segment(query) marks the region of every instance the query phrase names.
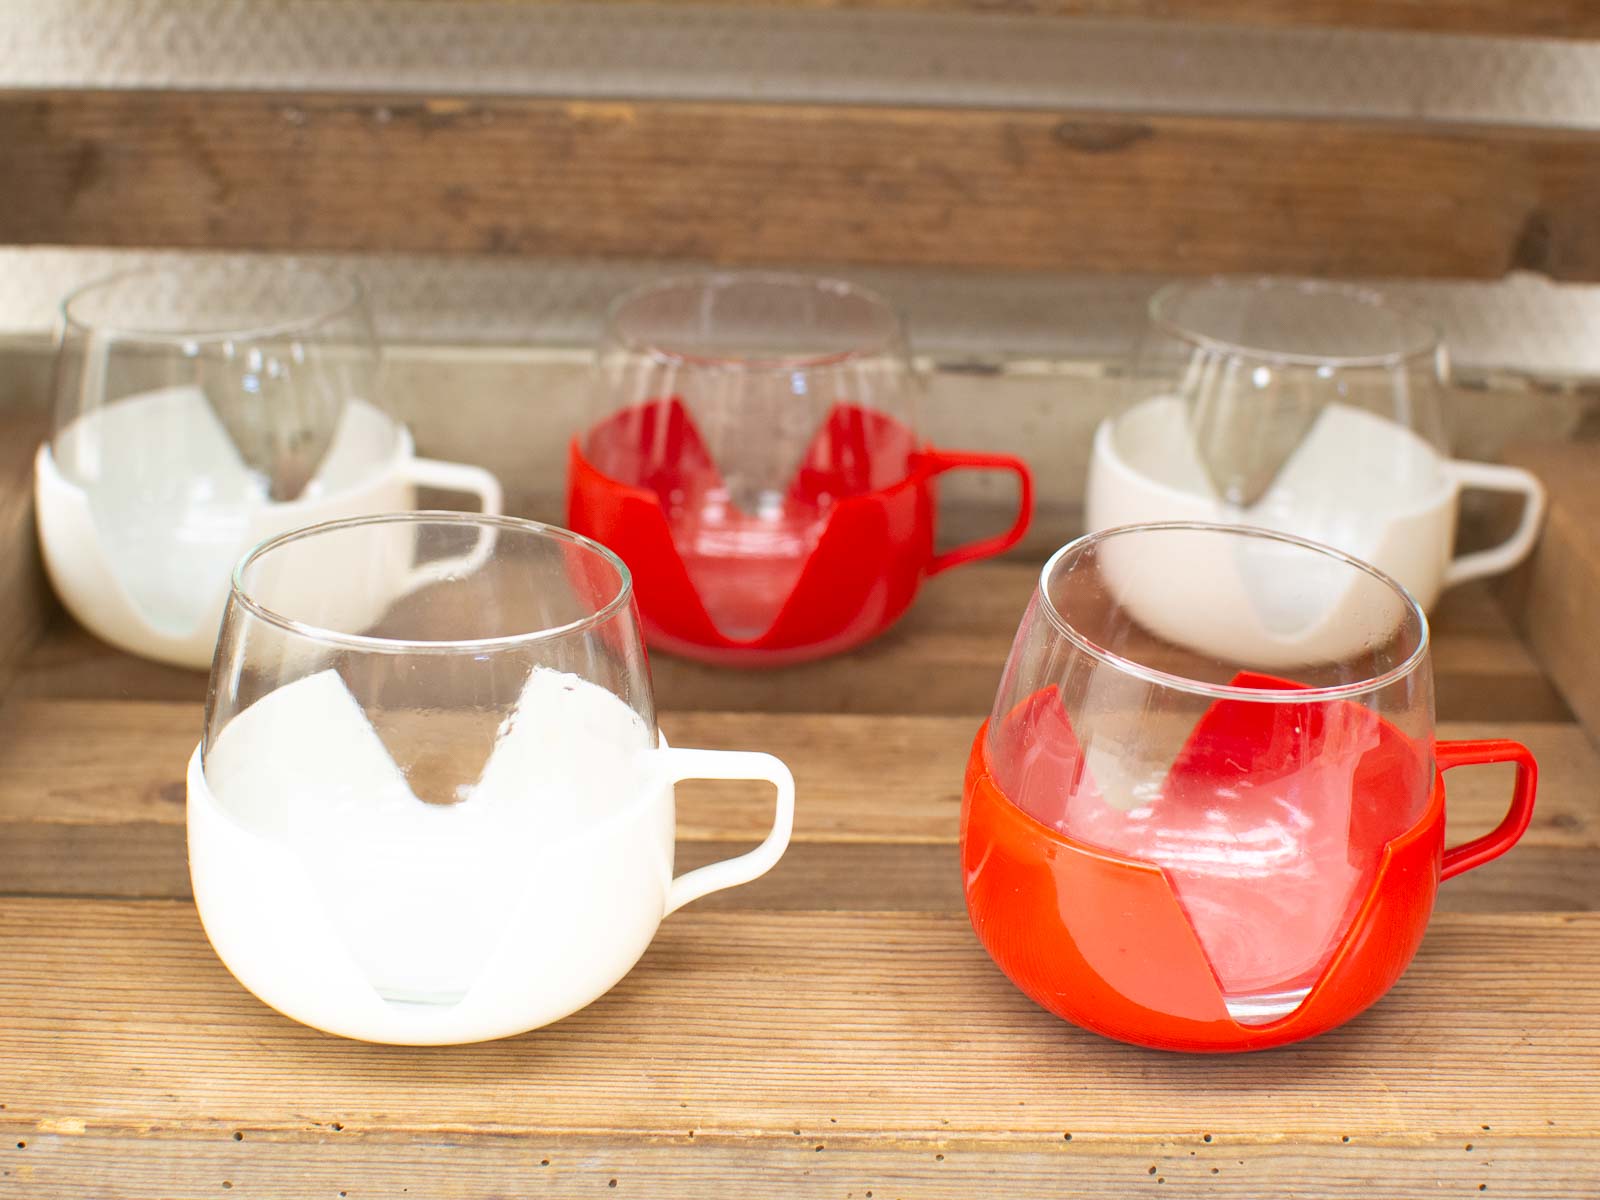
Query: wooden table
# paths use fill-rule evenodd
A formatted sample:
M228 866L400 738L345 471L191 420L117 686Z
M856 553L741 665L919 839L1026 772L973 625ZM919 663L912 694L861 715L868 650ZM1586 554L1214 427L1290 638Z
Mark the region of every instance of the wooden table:
M793 847L772 875L674 914L631 976L590 1008L541 1032L482 1046L408 1050L339 1041L281 1018L243 991L209 949L187 894L181 773L200 728L204 678L121 657L59 619L22 661L0 715L0 1196L126 1198L217 1195L349 1198L555 1195L1050 1198L1131 1194L1600 1197L1600 757L1486 591L1453 593L1435 621L1441 736L1519 736L1539 755L1544 775L1534 827L1509 857L1448 884L1417 962L1386 1000L1350 1026L1300 1047L1231 1059L1178 1057L1113 1044L1061 1023L1018 994L979 949L963 913L955 849L961 768L1037 568L1005 563L932 580L914 614L885 640L847 659L758 676L656 662L663 727L675 744L771 749L792 764L800 789ZM755 840L767 814L754 791L706 785L681 789L680 864L703 861ZM1451 838L1489 828L1505 804L1509 767L1452 775Z

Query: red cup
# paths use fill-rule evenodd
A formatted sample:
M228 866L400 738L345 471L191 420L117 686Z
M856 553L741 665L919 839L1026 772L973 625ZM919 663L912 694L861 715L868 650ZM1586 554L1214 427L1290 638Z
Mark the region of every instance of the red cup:
M600 357L601 390L612 410L571 443L567 524L618 552L633 572L643 624L652 646L704 661L741 666L778 665L838 654L883 632L907 610L923 578L1005 551L1024 536L1032 512L1032 482L1027 466L1014 456L939 450L923 445L911 421L914 380L898 322L883 301L849 284L797 277L730 275L666 281L624 296L613 307ZM956 470L1003 471L1018 478L1017 518L1006 532L941 552L935 550L936 479ZM760 355L738 349L754 344L765 348Z
M1413 599L1386 577L1334 550L1264 531L1197 525L1124 527L1081 539L1051 560L1017 640L994 712L974 742L965 778L960 852L969 918L987 952L1022 991L1058 1016L1104 1036L1159 1049L1214 1052L1259 1049L1304 1039L1341 1025L1381 998L1406 969L1423 937L1439 882L1496 858L1516 843L1531 819L1538 771L1529 750L1510 740L1435 742L1425 620ZM1250 613L1237 613L1223 634L1207 627L1203 610L1218 595L1214 579L1181 580L1184 607L1147 606L1121 593L1141 583L1134 556L1165 564L1193 561L1193 550L1228 558L1246 538L1251 562L1276 574L1298 571L1319 584L1304 594L1308 650L1327 649L1329 616L1361 624L1369 636L1343 659L1309 659L1291 675L1227 667L1225 659L1244 654ZM1518 770L1508 812L1492 833L1446 850L1444 771L1460 765L1514 762ZM1295 612L1275 595L1275 633L1291 629ZM1269 652L1281 673L1289 650L1280 636ZM1343 577L1328 609L1330 572Z

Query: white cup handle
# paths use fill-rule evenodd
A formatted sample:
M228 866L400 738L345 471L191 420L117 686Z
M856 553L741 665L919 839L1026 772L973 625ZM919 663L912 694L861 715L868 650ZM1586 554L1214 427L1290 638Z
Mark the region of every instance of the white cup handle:
M471 465L414 457L405 464L406 480L414 486L422 486L477 496L483 514L500 516L503 506L503 492L498 479L490 471ZM486 565L497 539L497 529L481 530L473 549L464 555L431 561L415 568L408 581L407 590L413 591L448 578L472 574Z
M503 491L497 477L485 469L472 465L413 457L407 461L405 470L408 481L415 486L429 487L477 496L482 513L499 516L503 510Z
M753 780L770 782L777 789L773 824L765 839L755 849L732 858L701 866L671 880L664 916L709 893L747 883L766 873L777 863L788 846L792 829L795 787L792 774L782 761L767 753L660 747L655 752L665 787L687 779Z
M1448 587L1468 580L1501 573L1520 563L1531 551L1537 539L1546 508L1546 491L1539 479L1526 470L1510 466L1450 459L1442 465L1446 473L1460 488L1520 494L1524 499L1521 519L1515 531L1500 545L1460 556L1447 566L1442 585Z

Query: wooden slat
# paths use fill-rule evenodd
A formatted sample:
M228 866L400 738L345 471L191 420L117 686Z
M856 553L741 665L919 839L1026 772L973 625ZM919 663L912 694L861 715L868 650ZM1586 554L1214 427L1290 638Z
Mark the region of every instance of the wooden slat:
M928 582L908 616L886 636L846 656L779 670L741 671L710 667L664 655L651 656L658 706L663 710L712 711L843 712L965 716L975 723L988 713L1018 623L1037 580L1038 564L1009 560L956 571ZM1447 594L1433 617L1433 657L1439 719L1463 721L1569 721L1572 714L1527 651L1488 589L1470 584ZM137 660L103 645L62 617L23 662L15 687L17 695L39 698L202 700L206 675Z
M759 1140L704 1133L620 1144L618 1138L543 1133L510 1138L498 1134L362 1135L322 1132L289 1138L248 1134L235 1144L229 1131L50 1134L28 1138L29 1155L13 1155L19 1176L47 1196L93 1195L97 1200L153 1200L174 1195L264 1197L425 1195L432 1200L476 1200L508 1190L512 1196L635 1195L658 1197L782 1196L789 1200L851 1200L865 1196L970 1199L1002 1185L1006 1200L1101 1200L1158 1185L1158 1195L1257 1200L1263 1197L1434 1200L1452 1186L1463 1196L1491 1195L1526 1200L1590 1199L1592 1139L1556 1136L1524 1141L1471 1130L1457 1138L1298 1139L1134 1136L1078 1137L1059 1148L1047 1137L1006 1141L957 1136L916 1140L837 1136L830 1125L826 1144L778 1135Z
M988 15L1076 17L1191 23L1212 23L1262 27L1316 27L1488 35L1569 38L1600 38L1600 11L1583 0L1183 0L1182 4L1167 0L716 0L718 7L893 11L907 13L951 12ZM704 5L705 0L654 0L658 4Z
M1508 601L1533 652L1590 732L1600 739L1600 601L1600 441L1562 443L1531 443L1509 447L1505 459L1538 474L1549 492L1549 512L1541 541L1530 564L1508 584Z
M956 852L961 778L976 723L964 718L682 713L664 715L662 725L676 745L769 750L792 765L800 792L793 844L779 867L757 883L720 894L706 903L719 909L807 909L960 912L963 906ZM189 896L183 825L183 772L201 722L196 705L155 703L27 701L0 708L0 893L165 897ZM1534 823L1517 851L1448 885L1439 897L1443 909L1498 912L1600 910L1600 876L1591 868L1600 843L1600 752L1572 725L1444 725L1441 738L1512 737L1528 743L1541 763L1541 792ZM758 787L695 783L680 786L679 869L728 856L731 843L752 842L764 834L768 808ZM1463 840L1492 828L1503 812L1510 792L1510 767L1462 769L1449 775L1451 840Z
M1069 271L1270 272L1495 278L1520 267L1568 278L1600 278L1600 134L1588 131L1305 120L794 105L343 95L136 92L12 92L0 95L0 138L12 176L29 181L0 210L0 243L595 255L747 262L833 262Z
M330 1039L275 1015L236 986L213 954L187 904L4 900L0 908L0 1060L5 1066L5 1167L26 1170L35 1195L221 1194L314 1195L308 1181L359 1194L411 1164L413 1195L451 1169L483 1193L587 1190L657 1196L784 1194L973 1196L1018 1176L1017 1195L1121 1194L1162 1181L1187 1192L1223 1185L1234 1194L1407 1195L1584 1196L1591 1183L1600 1125L1600 916L1439 917L1411 971L1383 1003L1344 1030L1273 1054L1220 1059L1154 1055L1079 1033L1031 1005L990 965L960 917L870 914L676 914L633 974L593 1006L533 1036L445 1051L376 1047Z
M32 491L33 454L45 427L41 413L0 408L0 696L6 692L17 665L43 630L53 606L41 566L35 531Z

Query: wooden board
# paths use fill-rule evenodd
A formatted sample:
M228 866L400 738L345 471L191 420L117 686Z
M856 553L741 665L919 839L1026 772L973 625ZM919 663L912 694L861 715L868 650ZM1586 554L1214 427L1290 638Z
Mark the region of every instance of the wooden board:
M1505 460L1538 474L1548 490L1549 508L1545 529L1530 563L1505 588L1519 628L1541 664L1587 727L1600 733L1600 593L1600 441L1562 443L1528 443L1509 447Z
M44 429L43 416L35 412L6 410L0 405L0 632L0 696L4 692L18 661L41 633L54 607L45 583L35 530L32 490L32 465L34 453Z
M1039 576L1037 563L1007 560L955 571L928 582L908 616L886 636L848 656L778 670L740 671L713 668L667 655L651 656L658 705L665 710L886 713L965 716L975 724L988 713L1015 630ZM1569 721L1572 715L1515 633L1489 589L1472 584L1447 593L1432 619L1438 716L1451 721ZM62 615L25 661L13 688L19 697L199 700L205 696L206 675L133 659L98 642Z
M1600 915L1440 916L1411 972L1382 1004L1349 1027L1300 1047L1244 1059L1186 1058L1133 1050L1073 1030L1031 1005L989 964L960 915L686 912L669 919L642 964L602 1001L543 1032L498 1043L436 1051L374 1047L331 1039L277 1017L236 985L213 955L188 904L169 902L0 900L0 1061L6 1064L0 1145L22 1195L316 1195L314 1185L375 1196L390 1182L422 1195L571 1194L577 1189L645 1195L974 1196L1004 1182L1007 1196L1120 1195L1161 1182L1169 1192L1357 1197L1462 1194L1592 1198L1600 1116Z
M907 13L951 12L987 15L1080 17L1275 27L1324 27L1488 35L1587 38L1600 37L1600 11L1583 0L1183 0L1182 4L1167 0L715 0L719 7L812 9L819 10L883 10ZM657 4L703 5L706 0L653 0Z
M691 258L730 263L853 263L1093 272L1297 272L1324 275L1487 277L1525 268L1573 279L1600 278L1600 132L1509 127L1058 112L488 98L89 91L0 93L0 136L11 172L30 181L0 212L0 243Z
M1544 782L1533 828L1513 854L1449 883L1417 962L1386 1000L1347 1027L1299 1047L1243 1058L1187 1058L1134 1050L1075 1031L1031 1004L988 962L963 915L955 840L962 764L1037 567L1002 563L936 579L896 640L763 689L737 673L746 711L664 711L662 725L675 744L772 750L792 764L800 788L794 846L768 878L672 915L635 971L596 1004L534 1035L444 1050L372 1047L323 1036L276 1015L239 987L209 948L186 894L182 770L201 726L200 675L139 665L61 624L23 663L0 717L0 1196L154 1200L167 1197L604 1195L838 1198L1098 1197L1154 1187L1160 1195L1349 1197L1462 1195L1595 1200L1600 1137L1600 797L1600 752L1552 695L1528 709L1536 669L1485 589L1462 589L1435 621L1441 709L1454 693L1488 720L1444 723L1441 737L1517 736L1536 750ZM681 789L679 868L731 853L758 837L768 801L756 788L728 783ZM1452 841L1491 827L1508 793L1507 767L1449 774ZM665 689L724 698L711 676L672 676L656 664ZM899 711L930 687L949 711Z
M790 851L778 869L757 883L716 896L712 907L745 909L832 909L961 912L962 906L956 848L962 771L977 723L965 718L825 715L668 713L661 725L675 745L768 750L791 764L802 797ZM0 893L185 898L190 894L184 839L184 770L202 721L198 705L149 702L18 700L0 710ZM1600 846L1600 756L1582 730L1563 724L1446 725L1442 738L1513 737L1531 746L1542 765L1539 811L1517 854L1463 877L1440 894L1445 909L1480 911L1600 911L1600 875L1591 868ZM680 787L679 866L685 868L728 855L763 836L769 812L762 787L693 783ZM1511 786L1510 768L1473 768L1449 775L1451 839L1462 840L1490 830L1504 812Z

